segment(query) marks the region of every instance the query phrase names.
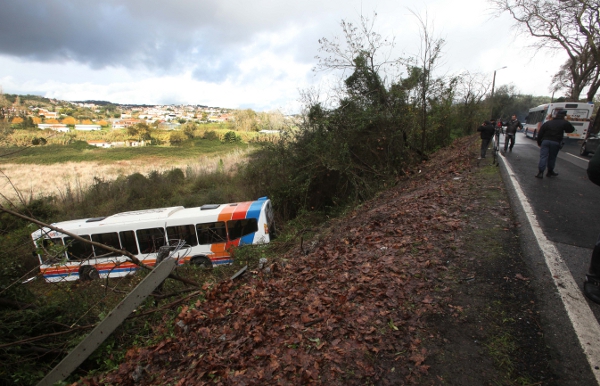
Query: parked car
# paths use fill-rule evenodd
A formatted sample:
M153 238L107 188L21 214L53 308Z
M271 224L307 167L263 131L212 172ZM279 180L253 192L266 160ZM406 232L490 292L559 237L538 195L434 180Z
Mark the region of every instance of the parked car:
M581 147L580 151L580 155L585 156L589 155L591 153L595 153L599 143L600 143L600 138L599 134L590 134L587 139L585 139Z

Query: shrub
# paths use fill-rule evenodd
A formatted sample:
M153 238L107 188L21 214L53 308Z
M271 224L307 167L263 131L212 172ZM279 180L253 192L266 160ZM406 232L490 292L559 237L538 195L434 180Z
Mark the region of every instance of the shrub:
M219 138L216 132L212 130L210 130L205 132L204 133L202 137L202 138L208 140L218 140Z
M222 141L225 143L230 143L241 142L241 137L238 135L233 131L228 131L224 136Z
M186 135L182 132L178 130L176 131L172 131L169 135L169 140L170 144L175 145L179 145L183 143L187 139Z

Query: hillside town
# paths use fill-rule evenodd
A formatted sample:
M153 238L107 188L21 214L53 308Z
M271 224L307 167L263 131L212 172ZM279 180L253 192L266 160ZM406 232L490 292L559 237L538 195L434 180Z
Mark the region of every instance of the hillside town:
M70 128L83 131L92 131L104 128L120 129L129 127L139 123L145 123L161 129L174 129L187 122L205 122L224 123L234 119L230 109L195 105L164 105L146 106L116 105L105 102L101 104L90 102L68 102L51 99L47 100L53 107L42 107L38 105L21 106L17 97L13 103L5 107L4 115L10 117L10 123L15 124L21 123L26 118L30 118L39 129L50 129L61 132L67 132Z
M0 87L0 130L6 143L19 146L27 144L40 145L45 144L47 135L36 135L37 130L66 135L70 138L78 137L97 147L142 146L153 144L174 144L209 131L253 132L270 134L277 133L284 127L296 126L298 116L284 115L280 111L264 112L256 112L250 109L236 109L198 105L132 105L118 104L105 101L66 101L33 95L2 94ZM53 142L64 142L60 136L51 135ZM216 134L217 139L226 133ZM9 134L14 132L18 135L13 135L8 139ZM239 138L236 134L227 138ZM87 135L86 132L98 132Z

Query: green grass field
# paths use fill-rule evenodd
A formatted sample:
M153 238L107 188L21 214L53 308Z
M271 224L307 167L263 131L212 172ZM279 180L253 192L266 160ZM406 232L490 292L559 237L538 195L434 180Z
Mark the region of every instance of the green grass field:
M0 163L35 164L51 164L67 162L80 162L89 161L110 163L116 161L143 159L190 159L201 156L214 156L229 153L236 148L247 150L250 145L246 143L223 143L218 140L195 139L178 146L154 146L136 147L100 148L92 147L81 141L67 146L55 145L38 146L21 149L15 148L0 148Z

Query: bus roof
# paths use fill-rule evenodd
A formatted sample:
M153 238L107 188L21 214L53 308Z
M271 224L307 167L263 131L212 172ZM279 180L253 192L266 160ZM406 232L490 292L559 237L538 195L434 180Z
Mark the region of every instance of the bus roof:
M192 218L197 222L218 221L223 221L220 217L221 212L229 212L227 218L231 219L234 213L238 213L238 218L246 218L247 215L254 216L258 215L262 206L266 201L267 197L262 197L255 201L223 204L210 204L199 207L187 208L182 206L131 211L118 213L107 217L89 218L65 221L51 224L55 227L80 234L87 229L97 229L104 226L115 226L135 223L146 224L158 221L164 223L172 221L176 226L183 221ZM47 233L50 237L57 237L61 235L46 228L35 231L31 234L34 239L36 239Z
M593 110L594 105L592 103L580 102L550 102L552 103L547 103L531 108L530 111L538 110L542 110L550 107L561 108L568 110L569 109L579 109L584 108Z

